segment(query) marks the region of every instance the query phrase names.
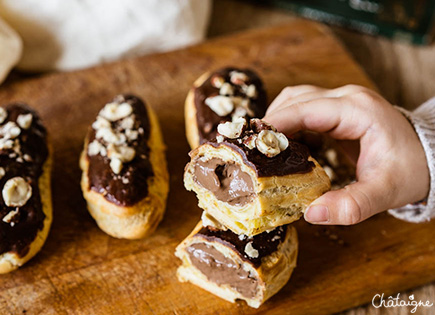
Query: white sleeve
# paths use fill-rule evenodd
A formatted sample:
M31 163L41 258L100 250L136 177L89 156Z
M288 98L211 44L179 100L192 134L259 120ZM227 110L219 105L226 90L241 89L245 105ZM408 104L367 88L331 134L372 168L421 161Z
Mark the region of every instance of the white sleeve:
M425 152L428 164L430 175L430 190L427 199L423 202L412 204L396 209L392 209L387 211L396 218L416 223L428 221L435 217L435 98L432 98L412 112L411 112L399 107L395 107L405 115L412 124L421 142Z

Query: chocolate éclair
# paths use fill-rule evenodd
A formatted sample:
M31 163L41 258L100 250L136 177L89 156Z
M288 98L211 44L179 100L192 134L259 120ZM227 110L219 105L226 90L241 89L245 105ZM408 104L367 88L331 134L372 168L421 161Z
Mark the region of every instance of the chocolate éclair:
M185 166L184 181L187 190L193 190L196 194L201 208L220 223L237 234L255 235L282 225L287 224L299 219L309 204L325 192L330 189L330 181L322 167L311 157L307 147L293 140L278 132L274 127L259 119L252 119L248 121L241 116L232 121L219 124L217 129L218 133L216 138L202 145L190 152L191 161Z
M16 269L21 266L34 256L41 249L48 235L52 220L52 210L50 176L51 168L51 157L47 139L47 132L36 112L26 105L19 103L14 103L0 108L0 185L1 189L0 206L0 273L6 273Z
M163 216L166 205L166 200L169 187L164 145L158 121L151 107L146 104L138 97L131 95L118 95L102 108L89 129L80 163L83 172L81 184L83 193L88 205L88 209L102 230L115 237L133 239L145 237L154 231Z
M182 260L182 264L177 271L178 279L183 282L190 282L224 299L233 303L237 300L245 300L249 306L257 308L269 298L279 291L288 281L296 265L298 246L296 230L289 225L280 226L270 231L264 232L255 236L238 235L229 230L224 230L210 226L204 226L201 221L186 239L176 248L176 256Z
M250 69L244 69L232 67L225 67L212 72L208 72L199 77L195 82L186 99L185 106L185 112L186 134L188 141L192 149L216 137L217 133L216 129L219 123L226 121L230 121L235 117L244 117L248 119L256 117L263 117L268 106L267 99L267 95L262 81L257 73Z

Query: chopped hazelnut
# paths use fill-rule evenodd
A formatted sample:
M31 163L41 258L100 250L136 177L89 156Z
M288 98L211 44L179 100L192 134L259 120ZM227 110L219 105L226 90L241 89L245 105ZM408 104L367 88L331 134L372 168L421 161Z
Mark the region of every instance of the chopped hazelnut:
M258 135L256 142L256 146L259 151L268 157L273 157L277 155L282 151L286 149L288 145L288 141L286 137L281 133L277 133L271 130L262 130Z
M33 116L30 112L29 114L23 114L18 116L16 122L17 120L17 124L23 129L27 129L31 126L33 118Z
M96 130L100 129L101 128L111 128L111 126L110 122L106 119L98 115L96 121L92 124L92 128Z
M117 159L124 163L129 162L134 159L135 155L135 150L132 148L127 146L121 145L123 146L116 146L112 144L109 144L107 148L107 154L110 159L116 158Z
M250 125L251 127L254 132L259 133L263 130L269 130L276 131L276 129L270 124L262 120L257 118L254 118L250 120Z
M250 98L255 98L257 96L257 92L256 87L254 84L251 84L247 87L246 91L246 95Z
M120 159L116 158L112 158L110 162L110 166L112 170L115 174L119 174L121 172L123 165Z
M222 143L224 141L224 137L221 135L217 135L216 138L217 143Z
M128 103L121 103L121 104L114 102L105 105L105 107L100 111L99 116L101 116L106 119L113 122L119 120L128 116L132 113L133 110L131 105Z
M17 209L11 211L3 217L2 221L6 223L12 223L12 221L17 214L18 214L19 210L19 208L15 208ZM14 225L12 224L11 224L12 226Z
M244 250L247 255L252 258L257 258L259 257L259 253L258 250L253 247L252 242L248 242L250 243L247 243Z
M99 142L96 140L95 140L88 144L88 155L90 156L94 156L99 154L103 156L106 156L107 152L106 153L106 148Z
M335 178L335 174L332 168L326 165L324 166L323 167L324 170L328 176L330 180L333 180Z
M327 150L326 149L325 156L332 167L338 167L339 165L339 163L337 153L334 149L331 148Z
M234 94L234 90L233 86L229 83L225 82L226 83L223 83L219 91L219 94L222 95L232 95Z
M213 87L217 88L221 88L225 81L224 78L218 75L214 75L211 79L211 83Z
M230 74L230 80L233 84L237 85L241 85L245 83L248 79L248 77L245 73L237 71L232 71Z
M16 123L9 121L4 125L0 127L0 134L5 138L9 139L13 139L19 136L21 132L21 130L17 125Z
M6 110L2 107L0 107L0 124L4 122L7 117L7 115L8 115Z
M13 140L12 140L5 138L0 138L0 150L5 150L13 148L14 144Z
M135 121L135 115L131 115L121 120L119 125L122 129L126 130L129 129L133 129Z
M253 134L249 136L243 141L243 143L247 148L252 150L252 149L256 147L256 143L257 135L255 134Z
M208 106L219 116L225 116L229 114L233 111L234 107L234 105L230 98L226 96L219 95L206 98L205 103Z
M2 191L2 195L6 206L11 207L20 207L26 204L26 203L30 198L32 194L32 187L21 177L15 177L8 180L5 184Z
M231 139L234 139L239 137L243 132L247 125L246 120L242 117L238 117L232 122L228 122L222 123L218 125L217 130L219 134Z

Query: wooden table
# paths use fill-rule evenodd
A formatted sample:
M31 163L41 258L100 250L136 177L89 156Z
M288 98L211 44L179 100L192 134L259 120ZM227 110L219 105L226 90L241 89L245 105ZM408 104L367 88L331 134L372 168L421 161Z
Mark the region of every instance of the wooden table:
M397 104L408 109L413 109L428 99L435 96L435 44L428 46L416 46L346 30L338 27L331 27L335 34L378 87L382 95L393 104ZM208 37L220 36L248 29L272 25L276 25L294 20L296 15L288 11L228 0L214 0L212 16L208 33ZM347 311L345 314L349 315L378 314L407 314L406 310L398 308L392 309L376 309L370 305ZM421 300L430 300L435 302L435 284L430 284L401 294L406 296L413 294ZM433 314L434 310L420 309L418 314Z

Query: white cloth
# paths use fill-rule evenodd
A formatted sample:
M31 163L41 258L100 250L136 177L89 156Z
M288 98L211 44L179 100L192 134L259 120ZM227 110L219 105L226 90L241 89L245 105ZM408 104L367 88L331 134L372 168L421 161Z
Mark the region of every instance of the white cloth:
M24 43L24 51L18 67L28 71L69 70L88 67L99 63L111 61L121 58L171 50L195 43L204 38L211 8L211 0L42 0L1 0L0 5L0 16L6 21L19 33Z
M410 112L402 108L397 107L408 119L413 124L414 128L418 135L424 149L430 174L430 190L427 200L424 204L420 203L408 205L402 208L389 210L390 214L397 218L411 222L423 222L435 217L435 98L432 98L412 112Z
M0 83L4 80L9 72L17 63L20 59L22 51L22 42L18 34L7 24L0 18Z

